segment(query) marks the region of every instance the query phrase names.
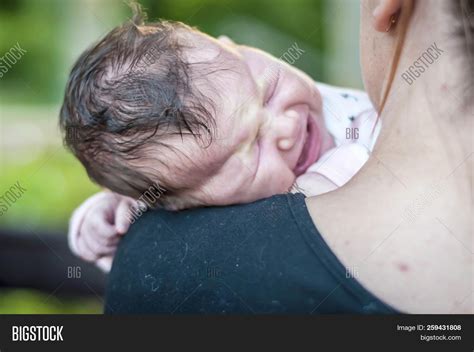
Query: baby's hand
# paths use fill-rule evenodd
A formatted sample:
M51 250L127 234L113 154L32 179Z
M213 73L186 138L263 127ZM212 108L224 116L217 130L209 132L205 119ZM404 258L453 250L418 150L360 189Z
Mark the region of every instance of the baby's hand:
M97 194L91 197L75 210L71 218L68 237L69 239L69 245L73 253L87 261L97 261L97 264L104 270L110 269L111 262L121 236L126 233L130 225L128 214L130 207L137 205L134 199L106 191Z

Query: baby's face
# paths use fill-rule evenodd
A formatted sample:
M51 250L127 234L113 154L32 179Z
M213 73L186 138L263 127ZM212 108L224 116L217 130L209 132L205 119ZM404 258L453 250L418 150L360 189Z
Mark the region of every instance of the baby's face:
M177 137L172 142L173 147L179 150L179 154L174 153L167 155L169 173L174 184L190 187L186 196L203 205L225 205L250 202L288 191L294 183L296 176L300 175L326 151L332 146L333 142L324 124L321 111L321 97L312 79L299 70L258 49L235 44L226 38L217 40L202 33L194 32L185 35L198 50L192 49L188 59L192 62L208 62L225 69L209 76L213 86L199 88L216 103L216 137L208 148L204 148L191 139Z

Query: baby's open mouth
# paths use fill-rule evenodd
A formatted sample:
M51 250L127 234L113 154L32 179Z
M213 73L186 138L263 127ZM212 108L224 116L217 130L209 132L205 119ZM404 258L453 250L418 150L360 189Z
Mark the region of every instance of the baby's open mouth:
M306 139L300 156L298 160L295 168L294 173L298 176L302 174L319 158L321 143L319 133L319 129L313 116L310 114L307 120L307 128Z

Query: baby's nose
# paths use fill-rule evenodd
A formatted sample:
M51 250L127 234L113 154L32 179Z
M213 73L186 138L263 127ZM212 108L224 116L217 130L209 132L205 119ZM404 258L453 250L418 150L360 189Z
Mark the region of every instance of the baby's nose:
M300 116L297 111L293 110L287 110L280 118L278 123L279 125L279 134L277 144L279 149L285 151L292 149L296 142L298 138L299 131L298 127L300 120Z

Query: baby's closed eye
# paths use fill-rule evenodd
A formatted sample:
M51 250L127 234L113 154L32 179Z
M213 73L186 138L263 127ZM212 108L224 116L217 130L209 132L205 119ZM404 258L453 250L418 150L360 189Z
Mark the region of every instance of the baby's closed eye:
M263 73L269 76L263 76L265 77L266 89L264 96L264 105L266 105L271 101L274 96L277 89L276 89L278 85L280 73L280 70L275 68L270 67Z

